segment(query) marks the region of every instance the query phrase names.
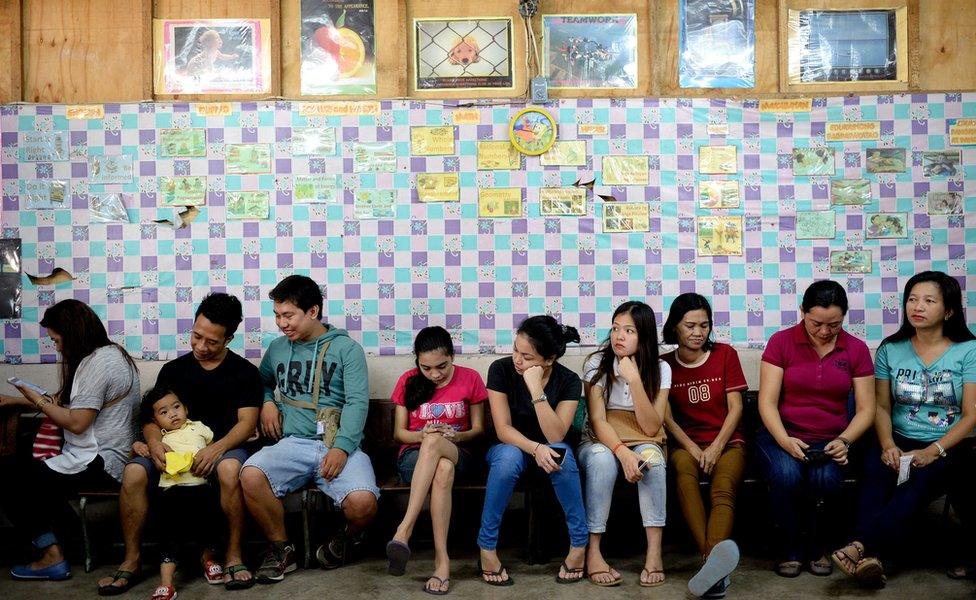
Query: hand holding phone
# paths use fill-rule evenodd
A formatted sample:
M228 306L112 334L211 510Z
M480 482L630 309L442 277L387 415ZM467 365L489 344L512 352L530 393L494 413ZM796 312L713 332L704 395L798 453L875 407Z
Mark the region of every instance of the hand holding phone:
M567 452L567 448L559 447L551 447L551 450L559 456L554 461L561 467L565 459Z
M17 387L21 387L32 390L42 396L48 396L49 394L45 389L31 382L27 381L15 376L7 377L7 382Z
M812 463L816 463L823 462L832 458L822 449L807 448L804 452L806 458L808 462Z

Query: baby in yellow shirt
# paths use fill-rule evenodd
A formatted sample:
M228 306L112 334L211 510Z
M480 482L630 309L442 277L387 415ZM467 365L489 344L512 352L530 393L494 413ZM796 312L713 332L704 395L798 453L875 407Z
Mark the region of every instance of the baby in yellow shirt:
M214 535L212 530L213 508L217 502L214 491L206 479L193 474L192 470L194 455L213 441L213 431L201 422L189 420L186 407L173 392L157 388L146 393L143 399L142 417L145 422L151 419L162 431L162 441L167 450L165 456L165 468L159 478L158 508L155 512L160 534L161 582L152 596L153 600L173 600L177 595L172 579L176 569L177 554L182 545L194 542L212 543ZM138 442L132 446L135 453L145 456L149 452L144 443ZM170 519L180 515L181 526L173 528Z

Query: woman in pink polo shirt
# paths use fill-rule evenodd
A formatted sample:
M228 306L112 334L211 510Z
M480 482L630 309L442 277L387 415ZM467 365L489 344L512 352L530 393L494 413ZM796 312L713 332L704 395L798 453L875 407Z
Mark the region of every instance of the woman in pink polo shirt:
M873 366L867 344L842 330L842 326L848 307L846 292L836 281L822 280L811 284L803 295L801 323L772 335L763 354L760 373L759 410L765 428L757 435L758 454L770 488L771 513L778 528L781 559L776 568L776 573L787 578L799 576L804 560L813 575L830 575L833 565L825 554L830 540L822 540L824 527L817 524L818 509L832 501L839 493L844 477L841 467L847 464L848 447L872 426L875 412ZM849 396L854 391L855 413L852 419L849 415ZM801 536L805 530L807 543L805 548Z

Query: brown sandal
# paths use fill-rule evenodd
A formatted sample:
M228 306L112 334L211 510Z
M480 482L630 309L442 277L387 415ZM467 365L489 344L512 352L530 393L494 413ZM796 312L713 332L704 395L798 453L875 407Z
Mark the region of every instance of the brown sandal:
M660 581L654 582L645 581L645 577L640 577L639 582L640 586L645 587L657 587L663 585L665 582L665 578ZM641 571L642 576L646 571L648 578L652 575L659 573L663 575L665 573L664 570L649 570L645 568Z
M606 570L604 571L596 571L586 574L589 581L595 585L602 587L615 587L620 585L622 581L622 577L618 572L615 577L612 570ZM602 582L595 579L596 576L605 574L613 576L613 580L606 582Z
M879 559L873 557L864 558L858 563L854 573L854 576L859 584L864 587L874 589L878 589L884 587L886 582L883 566Z
M862 561L864 552L864 546L860 542L852 541L851 543L835 551L831 555L831 559L837 568L849 576L854 577L858 564Z

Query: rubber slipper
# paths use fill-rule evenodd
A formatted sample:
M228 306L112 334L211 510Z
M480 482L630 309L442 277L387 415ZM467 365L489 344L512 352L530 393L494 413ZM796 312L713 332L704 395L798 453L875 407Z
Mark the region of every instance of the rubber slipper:
M583 581L583 576L584 570L582 567L574 568L570 568L564 560L561 564L560 568L555 577L556 584L573 584ZM568 576L578 574L580 577L573 578Z
M223 567L213 559L202 562L202 566L204 571L204 577L207 583L211 585L220 585L225 583Z
M620 585L622 581L622 576L618 573L610 582L603 582L595 580L595 576L607 574L612 575L612 570L606 570L604 571L597 571L588 573L587 577L592 584L602 587L615 587Z
M492 571L483 569L480 560L478 562L478 569L481 574L482 581L490 586L505 587L510 586L514 584L514 579L507 572L507 568L502 564L497 571ZM499 577L503 575L507 575L508 579L497 581L487 580L486 577L491 576Z
M104 586L99 586L98 591L98 595L103 596L114 596L124 594L135 585L142 581L143 577L142 570L134 572L118 569L112 576L112 581ZM125 580L125 583L121 585L114 585L120 580Z
M445 595L450 592L450 579L443 579L432 575L428 579L423 588L423 591L432 595ZM438 581L438 588L432 588L428 585L432 579ZM446 585L448 589L437 589Z
M832 574L833 570L833 562L825 556L824 556L814 561L809 561L808 566L810 573L816 576L828 576Z
M688 581L688 589L694 596L701 597L713 587L734 571L738 565L741 553L733 540L723 540L714 546L704 564L694 576Z
M647 582L643 576L639 580L639 585L642 587L657 587L663 585L666 581L663 579L657 582ZM664 570L650 570L644 568L641 573L642 575L646 572L648 576L659 573L664 574Z
M412 553L406 543L395 540L391 540L386 547L386 553L388 560L388 573L399 577L405 573L406 565Z
M785 561L777 564L775 571L780 577L793 578L800 576L802 564L800 561Z
M255 584L255 580L252 574L246 565L242 564L238 564L225 567L225 575L230 579L226 579L224 585L225 589L230 591L247 589L251 588ZM246 572L252 575L249 579L240 579L236 577L236 573L242 573Z

